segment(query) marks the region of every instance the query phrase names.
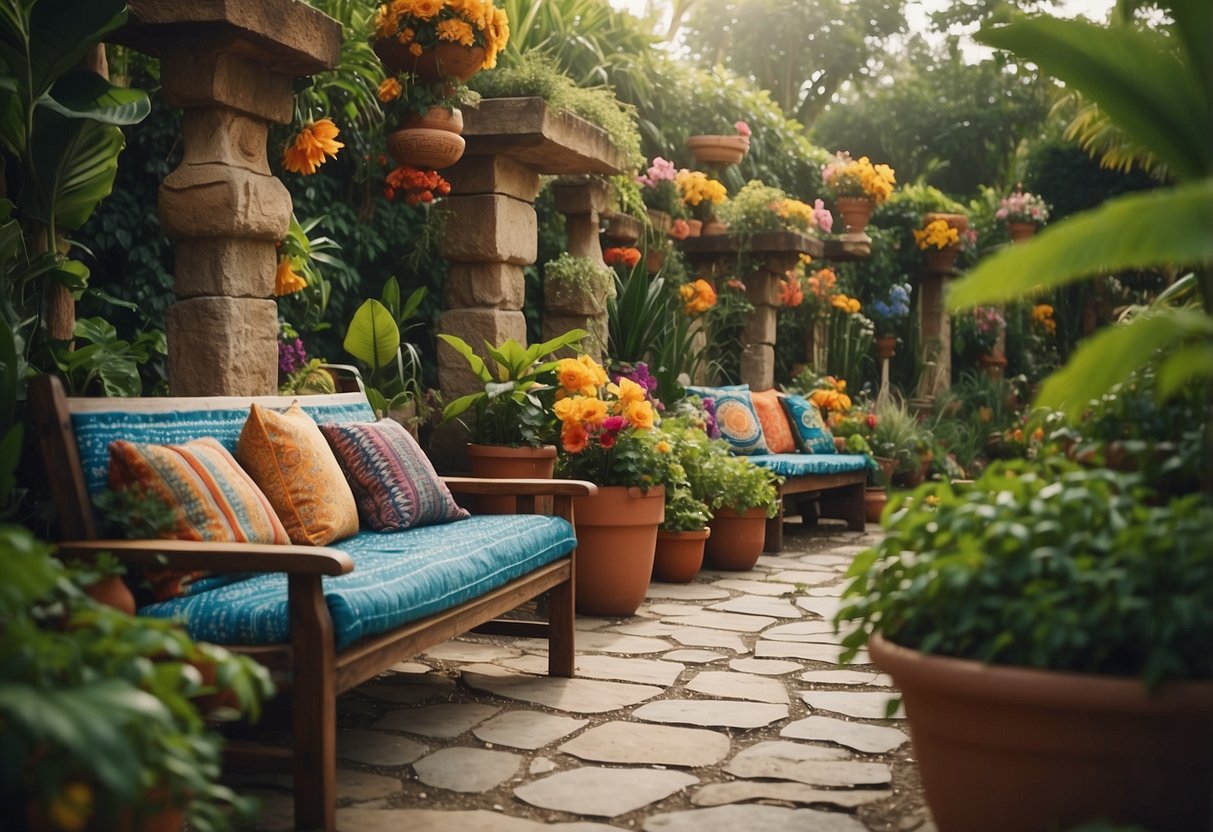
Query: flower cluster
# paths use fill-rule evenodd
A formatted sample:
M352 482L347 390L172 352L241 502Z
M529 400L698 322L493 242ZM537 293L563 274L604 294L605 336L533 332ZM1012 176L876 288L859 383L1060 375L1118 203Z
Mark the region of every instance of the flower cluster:
M795 308L800 306L805 299L801 277L795 270L788 270L783 278L778 281L780 294L780 305L786 308Z
M685 313L689 316L694 316L702 314L715 306L717 301L717 296L713 286L703 279L699 279L680 287L679 292Z
M830 297L830 302L831 306L847 314L855 314L859 313L862 307L860 301L856 298L849 297L843 293L838 293Z
M776 202L771 206L777 216L784 221L789 228L797 230L808 230L817 226L817 215L813 206L796 199L788 198Z
M693 207L705 203L712 205L719 205L727 199L727 190L721 182L710 178L702 172L682 169L676 175L674 180L684 204Z
M855 161L847 151L838 151L832 161L823 166L822 173L823 184L834 197L853 197L868 198L879 204L888 199L896 183L895 174L892 168L886 164L873 165L868 157L864 156Z
M620 264L629 269L633 268L640 262L642 255L639 249L632 247L612 247L606 249L603 253L603 258L606 265L613 266Z
M609 375L612 382L619 384L621 379L625 378L635 383L645 390L646 394L651 399L658 389L659 380L650 373L648 365L644 362L638 362L634 365L625 363L613 368ZM662 410L662 405L654 400L654 405L658 410Z
M426 170L407 165L401 165L389 173L386 178L387 185L383 193L388 200L393 200L398 193L403 194L406 203L410 205L432 202L436 196L447 196L450 192L450 184L434 170Z
M674 220L668 233L670 237L676 240L683 240L690 236L690 226L686 219L682 218L678 218Z
M979 354L989 354L993 352L999 336L1005 328L1005 319L996 307L984 307L978 306L968 313L957 316L955 320L954 337L957 342L957 350L963 354L971 349Z
M329 158L337 156L337 151L345 145L335 139L341 131L329 118L321 118L303 126L283 152L282 165L288 171L305 175L311 175Z
M910 307L910 298L911 286L907 284L894 284L885 298L873 301L868 308L869 315L876 325L877 333L882 335L891 334L896 323L908 316Z
M661 157L655 157L645 172L636 177L637 183L641 185L641 197L647 208L668 213L676 217L685 213L682 196L675 182L677 171L673 163Z
M1031 312L1032 325L1041 332L1046 335L1053 335L1056 331L1056 322L1054 318L1054 307L1048 304L1039 304L1034 306Z
M1015 192L1002 199L999 207L995 213L995 218L1007 222L1023 222L1041 225L1047 222L1049 215L1049 207L1041 197L1030 193L1022 192Z
M302 340L296 336L293 340L279 339L278 344L278 364L280 375L285 376L292 374L308 363L308 356Z
M916 243L920 249L925 250L933 246L940 250L944 249L950 246L958 246L960 241L959 231L948 224L946 220L938 219L929 222L923 229L914 229L913 234Z
M752 131L748 124L743 120L735 122L734 127L738 135L748 138L752 136Z
M851 397L846 393L847 381L830 376L826 376L819 381L819 387L811 392L809 398L818 408L827 413L845 413L851 409L853 404Z
M466 46L482 46L486 51L483 67L491 70L496 64L498 55L509 39L509 23L507 14L503 9L494 7L492 0L391 0L379 6L374 19L374 34L377 39L392 39L407 47L411 54L418 56L443 41Z

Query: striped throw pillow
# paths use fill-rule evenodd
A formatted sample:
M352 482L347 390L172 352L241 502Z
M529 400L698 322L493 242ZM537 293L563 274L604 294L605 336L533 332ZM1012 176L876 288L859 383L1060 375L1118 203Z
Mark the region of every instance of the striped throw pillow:
M456 504L453 497L418 444L403 426L390 418L373 423L333 424L320 425L320 429L332 448L347 478L365 524L376 531L396 531L418 526L439 524L468 518L468 512Z
M109 486L116 491L138 486L177 510L177 524L165 537L184 540L286 544L290 542L286 531L265 495L219 442L212 438L204 438L177 445L144 444L120 440L110 443ZM158 601L190 593L193 583L210 573L160 568L143 571Z

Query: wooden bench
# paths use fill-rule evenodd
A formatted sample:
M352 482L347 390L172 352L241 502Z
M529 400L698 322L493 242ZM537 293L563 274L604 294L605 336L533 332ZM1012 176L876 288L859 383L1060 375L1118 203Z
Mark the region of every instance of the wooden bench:
M753 463L773 471L781 477L778 514L767 521L764 551L770 553L780 552L783 545L783 524L785 516L799 514L807 522L826 517L843 519L851 531L863 531L865 527L864 500L867 476L866 458L860 455L798 454L754 455L747 457ZM850 466L850 470L824 470L820 472L800 473L803 469L814 467L837 468Z
M282 749L246 742L229 744L227 762L232 769L274 770L293 774L296 828L335 830L336 813L336 697L419 652L469 631L547 638L549 645L548 673L571 678L574 670L574 551L474 598L386 632L364 637L338 651L333 622L323 589L323 579L353 573L354 560L338 548L291 545L261 545L162 540L99 540L88 483L98 472L85 472L73 422L98 413L154 414L161 420L249 407L252 402L281 410L295 399L279 397L237 397L154 399L79 399L66 397L57 377L43 376L30 383L30 398L58 518L59 552L66 558L88 558L106 550L132 568L163 564L167 558L175 569L287 574L290 642L282 644L224 646L252 657L272 671L290 677L294 748ZM552 505L552 514L572 522L572 497L596 492L593 484L567 480L487 480L444 478L454 495L503 495L515 497L521 514L534 512L537 504ZM547 621L499 620L499 616L548 591ZM303 404L368 409L361 394L300 397Z

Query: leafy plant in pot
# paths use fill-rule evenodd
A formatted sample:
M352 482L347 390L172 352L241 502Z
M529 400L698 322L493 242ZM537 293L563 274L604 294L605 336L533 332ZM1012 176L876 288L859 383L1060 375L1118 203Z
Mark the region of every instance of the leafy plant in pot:
M705 545L711 534L709 526L712 514L705 501L699 498L688 481L668 488L665 499L665 517L659 528L653 573L654 579L667 582L684 583L692 581L702 565ZM692 425L687 417L678 417L662 423L666 440L672 447L672 454L678 462L681 476L686 478L686 468L682 463L683 456L702 455L702 444L709 441L705 431Z
M1100 469L1085 469L1057 457L1038 462L998 462L970 487L935 482L891 501L884 541L855 560L837 622L855 624L843 639L847 659L866 643L874 662L892 676L902 694L928 801L941 830L1012 830L1062 828L1095 818L1136 822L1158 830L1203 830L1213 808L1213 651L1213 562L1207 550L1213 535L1213 505L1199 493L1165 503L1138 478Z
M402 335L420 322L405 323L415 317L427 291L424 287L417 288L401 303L399 284L394 277L386 282L380 299L368 298L356 311L350 322L343 344L345 351L371 370L367 379L366 395L371 408L382 417L392 415L411 429L424 420L419 410L424 398L420 380L421 366L420 354L415 345L402 340ZM412 413L407 412L411 404Z

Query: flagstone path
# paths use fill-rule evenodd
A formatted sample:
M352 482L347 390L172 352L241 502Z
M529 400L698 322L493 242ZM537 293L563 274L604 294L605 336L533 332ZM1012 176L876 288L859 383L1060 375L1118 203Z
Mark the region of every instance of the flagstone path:
M625 620L578 617L577 678L546 678L545 641L474 636L449 641L340 698L338 825L344 832L534 832L546 826L567 832L609 832L620 828L651 832L911 832L932 832L901 711L886 720L886 703L896 692L863 652L849 668L838 666L839 644L828 619L837 611L849 561L879 536L877 527L855 534L837 526L805 529L789 524L783 554L763 557L749 573L703 571L692 585L653 584L639 613ZM271 777L244 777L238 788L262 801L257 829L291 829L290 781Z

